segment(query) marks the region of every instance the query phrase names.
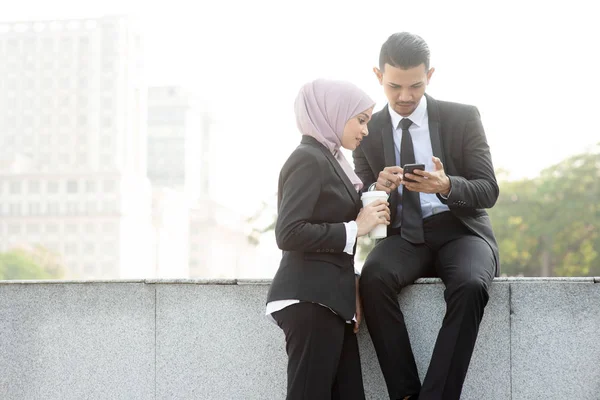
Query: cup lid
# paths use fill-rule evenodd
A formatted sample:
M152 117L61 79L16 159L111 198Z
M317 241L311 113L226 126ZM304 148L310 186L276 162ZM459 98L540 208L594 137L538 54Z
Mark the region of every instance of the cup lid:
M388 194L384 191L368 191L362 193L361 199L376 198L383 198L387 199L388 198Z

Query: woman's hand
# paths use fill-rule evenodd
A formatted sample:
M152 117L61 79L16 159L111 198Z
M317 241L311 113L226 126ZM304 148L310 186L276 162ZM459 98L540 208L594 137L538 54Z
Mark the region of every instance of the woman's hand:
M366 235L378 225L381 224L390 225L390 216L389 203L383 200L376 200L361 209L357 217L356 222L358 230L357 235L358 237Z

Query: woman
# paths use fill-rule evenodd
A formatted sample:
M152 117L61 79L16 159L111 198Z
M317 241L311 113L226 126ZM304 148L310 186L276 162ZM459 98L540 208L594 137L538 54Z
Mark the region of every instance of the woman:
M269 291L267 302L267 312L284 332L288 357L288 400L365 399L356 334L361 317L357 280L354 273L354 253L357 237L368 233L379 224L389 224L388 202L377 201L362 209L358 193L363 185L339 148L354 150L368 133L367 123L370 119L374 103L363 91L350 83L320 79L302 86L295 103L295 111L298 128L303 135L301 143L289 157L280 173L278 193L278 216L275 232L278 245L283 251L282 259Z

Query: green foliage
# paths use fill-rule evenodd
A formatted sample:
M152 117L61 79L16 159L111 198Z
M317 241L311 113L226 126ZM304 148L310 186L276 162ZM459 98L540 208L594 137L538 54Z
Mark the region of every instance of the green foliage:
M64 270L58 262L56 255L40 247L28 250L22 249L14 249L4 253L0 253L0 280L22 280L45 279L61 279L64 275Z
M600 210L598 203L600 192L600 152L593 151L571 157L558 164L546 169L536 178L517 181L504 181L500 183L501 192L497 204L489 211L499 245L503 273L509 275L540 276L600 276L600 260L598 256L600 249Z

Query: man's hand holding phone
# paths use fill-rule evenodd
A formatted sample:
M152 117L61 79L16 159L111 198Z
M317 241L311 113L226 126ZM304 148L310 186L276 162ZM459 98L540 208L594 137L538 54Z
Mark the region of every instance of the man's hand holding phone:
M434 164L435 170L431 172L424 171L425 167L423 164L405 164L403 167L402 183L406 189L417 192L434 194L438 193L446 197L450 193L451 185L449 178L445 173L443 165L438 157L433 157L432 159Z

